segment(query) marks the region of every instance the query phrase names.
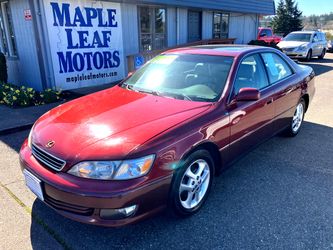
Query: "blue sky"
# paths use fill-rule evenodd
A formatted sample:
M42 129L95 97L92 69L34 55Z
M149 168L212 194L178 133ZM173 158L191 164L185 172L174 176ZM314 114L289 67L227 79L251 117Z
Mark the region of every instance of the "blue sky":
M308 15L314 14L318 15L319 14L323 14L333 12L333 1L331 0L296 0L301 11L303 11L303 15L310 16ZM277 7L279 0L275 0Z

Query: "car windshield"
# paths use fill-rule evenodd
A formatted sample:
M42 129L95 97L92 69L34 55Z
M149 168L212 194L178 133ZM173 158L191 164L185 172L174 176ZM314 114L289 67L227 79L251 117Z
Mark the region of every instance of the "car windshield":
M218 100L224 88L233 61L233 57L187 54L168 54L157 56L133 74L130 78L123 82L122 87L136 91L185 100L209 102L214 102Z
M292 33L288 35L284 38L284 41L293 41L306 42L310 42L311 36L311 34L305 33Z

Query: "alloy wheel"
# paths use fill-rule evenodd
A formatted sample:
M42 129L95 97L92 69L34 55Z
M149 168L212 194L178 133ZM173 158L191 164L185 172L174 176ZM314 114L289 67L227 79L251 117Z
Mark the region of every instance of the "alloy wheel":
M208 190L211 176L210 177L211 173L209 165L206 161L202 159L198 159L189 165L189 166L183 175L179 188L179 197L181 205L186 209L192 209L199 205L204 198Z
M299 103L296 108L295 113L293 117L292 124L292 129L294 133L298 133L297 132L300 128L303 120L304 112L304 107L302 103Z

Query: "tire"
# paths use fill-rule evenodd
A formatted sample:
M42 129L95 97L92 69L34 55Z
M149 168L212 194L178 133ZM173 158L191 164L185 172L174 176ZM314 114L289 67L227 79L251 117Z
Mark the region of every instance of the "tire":
M310 61L312 58L312 50L310 49L307 54L307 55L305 59L306 61Z
M201 209L209 194L214 176L214 172L215 168L213 159L207 150L197 150L188 156L184 161L181 167L175 172L170 192L169 205L173 214L179 217L186 217L192 215Z
M294 115L291 120L290 124L286 130L286 135L290 137L295 137L299 132L302 126L304 118L306 107L305 102L303 98L302 97L296 107Z
M324 59L326 53L326 49L323 49L323 50L320 56L317 57L320 59Z

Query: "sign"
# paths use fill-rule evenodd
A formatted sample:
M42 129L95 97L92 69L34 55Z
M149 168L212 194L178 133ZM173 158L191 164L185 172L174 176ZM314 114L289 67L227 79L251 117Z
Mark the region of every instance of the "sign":
M72 89L103 84L117 81L123 79L125 75L121 18L121 13L120 4L110 2L87 0L64 1L46 0L44 5L46 16L54 76L57 89Z
M26 21L28 21L32 20L32 16L31 11L30 9L26 9L25 11L24 9L24 17Z
M134 58L134 65L135 69L139 69L140 67L144 65L145 61L144 57L141 55L136 55Z

